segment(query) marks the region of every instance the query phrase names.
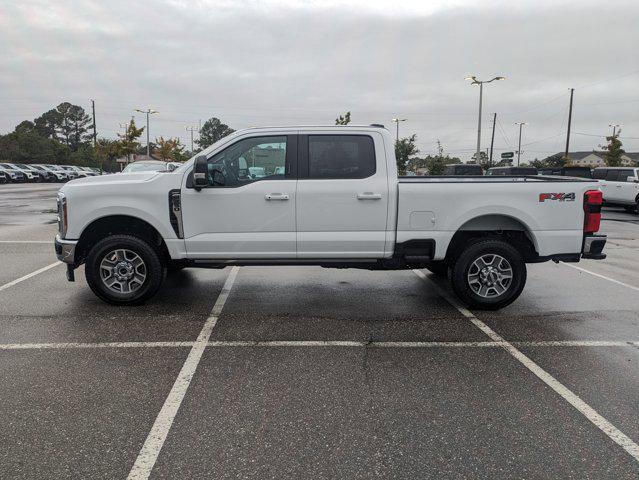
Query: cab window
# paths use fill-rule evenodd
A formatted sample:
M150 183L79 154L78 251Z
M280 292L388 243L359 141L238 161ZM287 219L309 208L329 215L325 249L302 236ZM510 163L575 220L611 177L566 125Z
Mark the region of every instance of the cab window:
M241 140L215 155L208 160L208 176L209 184L214 187L238 187L246 184L265 179L285 179L286 170L287 136L265 136L263 137L253 137Z
M309 178L316 179L359 179L372 176L376 170L376 162L373 139L369 136L363 135L308 135L308 150Z

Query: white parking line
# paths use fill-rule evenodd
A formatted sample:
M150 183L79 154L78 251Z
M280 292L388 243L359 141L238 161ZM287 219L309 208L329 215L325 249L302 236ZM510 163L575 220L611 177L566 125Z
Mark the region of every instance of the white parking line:
M35 276L48 270L63 263L58 261L26 275L17 279L0 286L0 291L2 291Z
M631 439L570 390L505 339L498 334L450 295L431 280L422 272L418 270L413 270L416 275L433 285L440 295L475 325L479 329L495 342L499 342L506 351L569 403L612 440L620 446L639 463L639 446Z
M166 439L170 429L206 347L213 329L215 326L230 292L240 267L233 267L230 272L208 318L205 323L186 360L150 431L128 476L132 480L147 479L152 471L160 451Z
M78 349L111 348L164 348L191 347L196 343L190 341L178 342L166 341L164 342L96 342L78 343L74 342L56 343L24 343L0 344L0 350L29 350L52 349Z
M280 341L247 341L208 341L206 347L226 347L237 348L248 347L271 348L285 347L296 348L311 347L316 348L321 347L394 348L496 348L505 346L505 342L489 341L431 341L416 342L400 341L351 341L347 340L319 341L290 340ZM123 348L169 348L192 347L197 343L193 341L165 341L147 342L74 342L52 343L22 343L0 344L0 350L81 349ZM639 347L639 341L581 340L552 340L550 341L512 341L508 343L516 346L533 348L542 347Z
M47 244L51 245L53 242L50 240L43 241L37 240L0 240L0 244Z
M620 281L588 270L577 266L562 262L560 262L564 265L582 272L587 273L594 276L617 284L631 289L639 292L639 287L633 286Z

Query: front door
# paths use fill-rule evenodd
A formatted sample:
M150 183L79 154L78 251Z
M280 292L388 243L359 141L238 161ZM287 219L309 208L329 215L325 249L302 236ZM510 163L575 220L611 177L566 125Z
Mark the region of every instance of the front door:
M360 134L350 129L348 134L309 132L299 137L299 177L297 189L297 241L299 258L383 258L385 248L389 197L389 190L382 136L377 133L367 132Z
M208 187L196 191L188 178L182 192L182 210L187 258L208 259L247 259L296 258L295 214L296 198L296 136L292 134L264 136L243 136L229 146L211 156L208 161Z

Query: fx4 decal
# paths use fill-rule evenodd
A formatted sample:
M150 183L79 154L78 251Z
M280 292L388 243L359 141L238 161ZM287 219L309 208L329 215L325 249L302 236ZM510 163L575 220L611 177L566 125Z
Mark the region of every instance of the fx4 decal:
M539 202L545 202L546 200L557 201L575 201L576 196L574 192L572 193L543 193L539 194Z

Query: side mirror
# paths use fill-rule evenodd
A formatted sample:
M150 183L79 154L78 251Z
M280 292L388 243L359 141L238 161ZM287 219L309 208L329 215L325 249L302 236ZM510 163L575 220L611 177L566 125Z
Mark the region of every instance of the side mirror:
M193 174L193 181L195 189L200 189L208 186L208 181L207 177L208 169L208 161L206 156L200 154L195 160Z

